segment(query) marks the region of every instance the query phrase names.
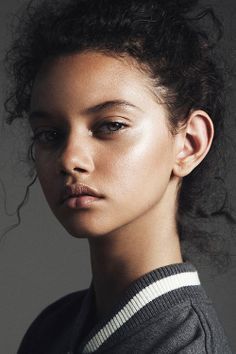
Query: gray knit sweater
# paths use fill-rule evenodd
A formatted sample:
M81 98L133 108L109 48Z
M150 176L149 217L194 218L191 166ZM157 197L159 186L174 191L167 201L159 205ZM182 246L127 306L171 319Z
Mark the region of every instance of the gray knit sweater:
M156 269L146 274L131 284L107 316L96 322L94 317L95 295L92 281L88 289L72 293L60 299L46 308L36 319L30 327L23 339L18 354L78 354L87 353L136 354L141 353L164 354L174 354L178 353L187 354L232 354L226 336L211 302L200 283L197 271L191 263L186 262L170 265Z

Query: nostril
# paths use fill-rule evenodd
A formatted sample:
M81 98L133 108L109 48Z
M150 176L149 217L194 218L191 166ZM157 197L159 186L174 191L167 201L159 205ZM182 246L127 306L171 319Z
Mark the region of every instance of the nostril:
M78 174L79 173L84 173L88 171L86 169L75 167L77 168L69 168L63 167L60 172L63 176L74 175Z
M83 149L81 149L77 146L76 148L69 148L64 150L63 153L61 150L57 158L58 160L58 171L59 171L61 175L66 175L91 172L94 170L94 164L91 152L87 150Z

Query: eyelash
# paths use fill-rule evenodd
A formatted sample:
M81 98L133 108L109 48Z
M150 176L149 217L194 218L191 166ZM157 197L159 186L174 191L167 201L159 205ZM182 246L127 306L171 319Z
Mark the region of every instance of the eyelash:
M54 144L60 140L62 134L58 134L56 130L50 129L46 129L34 134L31 138L32 141L35 142L40 142L44 144L50 143ZM107 133L104 134L106 134L112 135L110 134L120 133L118 132L128 126L124 123L123 123L116 121L110 122L105 122L100 125L100 127L105 126L117 125L118 124L120 128L116 130L111 130ZM44 142L40 141L40 138L44 136L45 137L47 133L57 135L54 139L45 141ZM123 128L120 127L123 126Z

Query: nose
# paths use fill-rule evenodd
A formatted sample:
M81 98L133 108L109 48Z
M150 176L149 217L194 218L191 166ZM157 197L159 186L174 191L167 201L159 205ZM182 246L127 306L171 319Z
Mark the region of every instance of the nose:
M94 166L91 148L91 139L88 135L86 138L83 134L74 133L69 135L64 143L62 148L59 153L58 159L59 165L59 173L63 175L75 175L78 173L84 173L89 174L94 170Z

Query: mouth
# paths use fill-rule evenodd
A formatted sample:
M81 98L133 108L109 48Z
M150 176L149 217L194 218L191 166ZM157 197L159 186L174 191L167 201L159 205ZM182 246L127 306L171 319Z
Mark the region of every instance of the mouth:
M91 207L93 203L101 199L97 197L89 195L82 195L78 196L73 196L66 199L63 204L72 209L80 209L87 208Z
M83 184L78 184L74 185L67 185L64 190L61 196L61 203L73 209L87 208L91 206L94 202L96 202L105 197L100 194L99 194L97 190L93 188Z

